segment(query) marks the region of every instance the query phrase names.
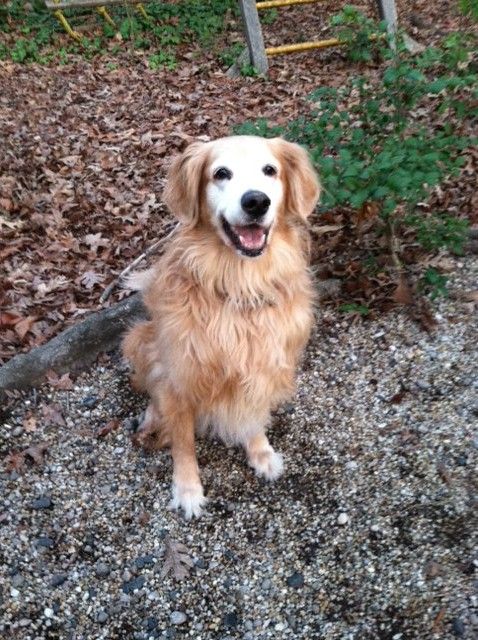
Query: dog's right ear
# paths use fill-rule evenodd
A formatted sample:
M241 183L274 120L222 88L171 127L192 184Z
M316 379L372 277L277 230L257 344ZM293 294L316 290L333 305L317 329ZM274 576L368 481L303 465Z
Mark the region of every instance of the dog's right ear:
M193 226L198 221L203 197L203 185L205 178L205 167L207 160L207 143L201 142L194 142L188 146L180 156L174 159L168 173L166 186L163 193L163 200L171 212L182 222Z

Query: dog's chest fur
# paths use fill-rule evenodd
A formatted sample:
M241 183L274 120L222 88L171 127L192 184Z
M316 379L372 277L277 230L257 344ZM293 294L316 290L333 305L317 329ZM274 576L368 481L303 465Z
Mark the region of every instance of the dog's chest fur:
M157 350L169 378L174 387L188 390L194 397L194 401L219 405L230 403L278 404L289 396L293 388L294 372L298 357L308 338L312 321L311 298L311 283L303 259L294 264L294 277L285 280L281 275L281 259L291 269L291 256L281 254L280 248L275 254L276 262L267 264L224 259L224 253L211 257L212 251L204 251L193 258L175 255L165 256L159 278L145 297L147 306L154 309L153 321L157 332Z

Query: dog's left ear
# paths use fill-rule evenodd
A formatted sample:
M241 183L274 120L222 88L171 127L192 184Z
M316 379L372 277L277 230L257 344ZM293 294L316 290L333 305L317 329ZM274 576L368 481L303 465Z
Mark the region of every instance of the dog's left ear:
M274 138L270 142L276 155L279 159L281 167L281 174L284 185L284 195L286 212L305 220L313 211L320 197L320 185L318 177L307 152L301 146L286 141L280 138Z
M207 159L207 143L201 142L194 142L188 146L182 154L174 159L168 173L166 185L163 194L163 200L169 209L181 222L192 225L196 224L199 218L202 201L202 190L205 166Z

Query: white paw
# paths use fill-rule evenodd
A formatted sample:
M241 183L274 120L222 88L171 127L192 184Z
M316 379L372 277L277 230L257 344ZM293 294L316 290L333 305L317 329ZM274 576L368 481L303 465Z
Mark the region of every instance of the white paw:
M249 457L249 463L254 468L257 475L270 481L274 481L283 473L284 467L283 459L282 455L276 452L271 448L255 453Z
M172 509L182 509L184 512L185 518L189 520L193 517L199 517L202 511L202 507L206 504L207 500L204 495L202 485L199 483L195 485L183 485L173 482L172 489L172 499L170 505Z

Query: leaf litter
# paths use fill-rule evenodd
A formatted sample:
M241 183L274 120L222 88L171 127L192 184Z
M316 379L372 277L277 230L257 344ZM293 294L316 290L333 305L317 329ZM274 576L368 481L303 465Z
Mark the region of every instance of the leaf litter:
M47 67L0 62L2 147L0 153L0 259L5 275L0 285L0 363L41 344L90 311L116 303L126 294L115 285L118 275L162 237L173 223L160 199L170 159L194 139L206 140L230 134L236 124L263 117L276 126L309 114L312 106L306 97L319 85L339 86L350 73L364 73L363 65L352 66L338 49L273 58L269 80L242 77L232 81L220 68L216 58L219 48L243 39L240 22L233 19L229 29L214 51L199 51L195 45L182 45L178 54L178 70L148 70L144 56L122 53L114 70L101 57L88 62L80 57L53 70ZM397 279L377 232L377 212L372 203L365 203L359 212L333 210L312 220L312 261L329 265L328 278L337 278L345 284L328 304L352 303L370 309L369 318L398 304L407 304L412 314L429 329L433 323L427 302L408 304L409 293ZM462 25L463 18L449 13L446 3L440 1L432 8L421 0L412 6L400 6L400 21L412 36L430 44ZM303 7L284 9L277 20L263 28L269 46L296 39L293 26L299 20L305 37L327 34L327 23L336 6L329 1L313 11ZM474 198L477 155L471 152L461 177L450 179L435 192L427 206L458 212L478 223ZM406 266L411 269L424 256L411 242L403 248ZM417 28L414 15L427 16ZM112 295L101 297L109 286ZM370 12L368 2L359 9ZM367 272L367 260L374 264ZM147 258L154 261L154 251Z

